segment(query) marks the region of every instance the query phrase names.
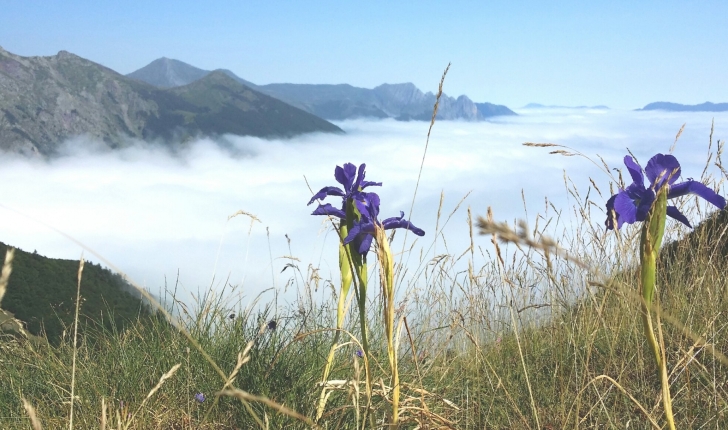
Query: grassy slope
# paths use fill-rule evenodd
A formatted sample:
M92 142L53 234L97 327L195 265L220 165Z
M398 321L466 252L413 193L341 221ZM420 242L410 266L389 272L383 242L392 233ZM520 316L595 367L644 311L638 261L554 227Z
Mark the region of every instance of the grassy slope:
M663 424L658 382L644 338L635 297L637 279L632 268L638 236L637 228L623 228L618 242L614 233L604 231L599 210L591 222L591 205L584 205L584 223L565 230L558 243L590 268L583 269L552 253L545 257L527 246L516 252L512 245L501 244L497 250L484 238L473 238L477 247L430 263L409 295L408 330L403 328L401 341L402 419L405 427L446 428L650 428L649 418ZM137 322L125 333L104 331L98 342L80 345L77 377L76 428L98 428L103 398L112 417L125 414L120 401L134 413L131 428L255 428L251 412L268 419L272 428L307 428L304 424L253 401L248 410L237 401L225 396L215 405L213 395L225 382L183 334L160 319L150 323ZM722 362L709 349L728 356L728 282L725 277L727 215L724 211L694 230L687 239L665 246L659 277L660 303L664 310L663 327L677 428L726 428L728 424L728 361ZM305 301L279 311L276 331L264 328L273 315L266 309L253 313L240 310L231 319L228 306L215 297L207 297L196 315L182 315L190 334L226 375L234 371L238 354L252 341L248 361L240 367L234 386L261 395L312 418L320 390L317 386L331 337L330 328L334 317L333 304L313 305ZM30 399L47 429L67 426L72 348L67 339L56 348L39 351L17 341L0 344L0 387L11 387L0 391L0 428L28 428L20 397ZM376 423L384 419L389 406L380 389L390 379L379 314L373 312L370 324L375 392L371 410ZM331 394L323 420L327 428L355 428L356 408L363 414L365 398L347 389ZM362 381L361 359L354 357L355 345L341 347L331 379ZM182 366L148 401L143 400L162 375L178 363ZM470 272L455 272L454 260L469 260ZM499 266L493 254L514 255ZM207 394L204 404L192 400L198 391ZM311 288L316 278L298 279ZM534 282L542 286L537 292L527 287ZM353 323L349 325L353 335L358 335Z

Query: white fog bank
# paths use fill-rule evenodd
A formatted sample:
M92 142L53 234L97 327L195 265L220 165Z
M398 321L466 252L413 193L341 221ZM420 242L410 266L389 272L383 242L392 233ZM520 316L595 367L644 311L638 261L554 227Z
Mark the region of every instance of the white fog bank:
M522 142L550 142L569 146L589 156L601 155L611 167L620 167L628 146L644 166L651 154L668 151L683 122L687 124L674 153L683 165L683 177L699 177L704 167L712 117L715 121L714 141L728 137L728 113L683 113L544 109L521 111L519 117L503 117L482 123L439 122L434 125L413 213L409 213L429 124L421 122L349 121L337 123L347 135L314 134L288 140L268 140L246 137L225 137L226 149L208 139L199 140L177 155L142 145L115 152L86 151L83 138L66 143L69 155L47 162L0 155L0 241L51 257L78 259L82 248L41 223L49 224L99 253L153 293L175 282L178 272L181 288L189 294L205 291L211 284L218 290L227 278L247 299L274 285L282 292L294 271L281 272L287 263L294 262L305 276L308 266L319 267L322 279L338 279L336 237L326 233L324 218L309 216L315 205L306 206L311 194L303 177L314 191L335 184L333 168L346 162L367 163L367 179L384 182L376 191L382 198L381 218L397 215L400 210L428 235L417 240L411 264L416 264L422 246L431 256L439 197L444 191L443 217L450 213L461 198L472 192L444 230L450 252L458 255L469 245L466 208L471 206L474 216L483 215L491 205L498 220L508 221L526 217L520 191L525 195L529 221L544 208L545 196L559 208L570 206L564 186L563 170L586 191L591 176L605 194L609 189L609 178L584 158L548 155L548 148L524 148ZM241 209L258 217L248 241L250 218L243 215L226 220ZM86 251L87 260L100 261ZM439 240L437 254L445 251ZM392 249L401 250L400 241Z

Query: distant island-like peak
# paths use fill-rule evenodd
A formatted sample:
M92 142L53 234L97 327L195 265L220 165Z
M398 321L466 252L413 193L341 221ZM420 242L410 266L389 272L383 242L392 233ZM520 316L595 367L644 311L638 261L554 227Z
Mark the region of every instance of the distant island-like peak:
M640 109L635 110L640 111L659 110L666 111L689 112L721 112L728 111L728 103L717 103L705 102L701 104L690 105L668 102L652 102Z

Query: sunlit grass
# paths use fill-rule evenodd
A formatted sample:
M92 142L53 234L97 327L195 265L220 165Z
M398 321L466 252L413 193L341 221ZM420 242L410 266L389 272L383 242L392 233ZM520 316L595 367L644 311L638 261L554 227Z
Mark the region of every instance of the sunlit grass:
M461 428L534 428L565 427L646 428L651 421L660 422L659 384L643 334L636 297L637 272L630 264L614 267L614 261L634 261L636 230L623 230L619 243L594 222L556 241L574 258L589 262L586 270L553 252L545 256L521 243L499 244L504 262L494 264L488 253L497 260L495 246L484 237L473 237L475 247L429 261L426 270L411 284L419 289L403 296L410 297L400 342L401 422L404 427L421 425ZM92 344L80 338L76 374L74 428L100 428L103 400L108 428L116 428L118 413L136 410L163 374L178 364L182 366L141 408L129 428L251 428L258 425L240 401L224 396L213 406L215 395L225 384L212 366L178 329L160 317L153 324L139 322L124 332L105 332ZM663 260L659 284L671 286L659 290L661 307L694 336L662 318L676 423L679 428L721 428L726 422L728 401L726 364L718 360L727 353L728 284L724 277L726 216L722 218L695 230L690 244L668 245L669 257ZM239 355L253 342L236 376L234 386L313 419L320 394L320 378L333 337L337 300L322 304L300 303L279 311L275 331L266 327L275 314L270 307L252 311L237 310L231 319L229 307L210 294L196 305L197 313L183 316L184 327L227 376L237 368ZM28 428L30 422L21 399L34 406L44 429L68 427L73 341L68 335L57 348L31 349L23 340L6 340L1 344L0 421L2 428ZM319 425L330 428L353 428L365 404L362 361L355 354L358 347L345 335L329 376L331 393ZM369 321L373 376L372 414L379 425L391 409L386 344L381 316L373 312ZM271 428L309 426L253 399L249 406ZM461 274L451 271L461 254L473 270ZM357 318L348 318L345 327L358 338ZM205 393L205 403L194 400L195 393ZM624 393L602 374L619 383ZM595 207L599 221L605 216Z

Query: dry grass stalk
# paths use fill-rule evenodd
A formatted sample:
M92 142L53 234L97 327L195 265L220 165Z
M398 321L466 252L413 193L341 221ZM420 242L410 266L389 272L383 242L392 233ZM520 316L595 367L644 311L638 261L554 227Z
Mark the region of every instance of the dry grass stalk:
M479 235L485 235L492 234L494 240L498 239L502 242L512 243L518 246L523 245L544 252L544 254L553 253L571 262L584 269L589 267L579 259L571 255L565 250L558 245L556 241L547 236L543 235L537 240L531 237L530 233L525 221L518 221L519 230L517 232L511 229L506 222L493 222L491 208L488 208L488 218L478 217Z
M69 430L73 429L75 394L76 363L78 347L77 343L78 337L78 327L79 313L81 301L80 291L82 275L84 264L83 256L80 257L77 277L77 289L76 304L74 322L73 354L72 363L72 378L71 382L70 405Z
M12 263L14 256L14 248L8 247L6 253L5 259L0 276L0 305L2 304L2 300L6 292L10 274L11 274L12 270Z
M529 147L562 147L562 145L555 144L551 143L540 143L526 142L522 145Z
M283 405L277 403L265 397L254 395L239 389L228 389L217 392L215 396L228 396L237 398L249 402L256 402L261 403L275 410L305 423L314 428L319 428L311 419Z
M668 153L672 154L679 139L684 130L686 123L684 123L676 135L674 142L671 146ZM711 126L711 132L710 136L712 141L713 128Z
M429 141L432 129L436 120L437 112L439 108L439 104L443 91L443 87L445 79L451 65L449 62L442 75L439 85L435 103L433 107L433 112L427 135L426 142L416 183L409 212L411 218L416 197L427 152L429 145ZM407 235L410 230L405 230L405 239L403 242L402 255L404 252Z
M107 407L106 402L104 397L102 397L101 405L102 411L101 422L100 424L101 430L106 430L107 424Z
M660 425L659 425L639 401L633 396L616 381L610 377L606 375L599 375L591 380L587 385L582 388L581 392L585 391L589 386L602 379L606 379L610 382L632 401L644 415L649 421L653 428L657 429L661 429ZM583 424L589 416L585 415L579 422L579 424ZM571 415L571 409L568 414ZM568 415L566 420L568 422Z
M30 419L33 430L42 430L42 427L39 419L38 419L36 410L34 406L28 402L25 398L21 398L23 406Z
M162 375L160 379L156 385L150 391L147 395L143 400L137 409L125 424L124 429L128 429L136 417L142 409L148 400L159 390L166 381L174 375L181 366L181 362L172 367L169 371Z

